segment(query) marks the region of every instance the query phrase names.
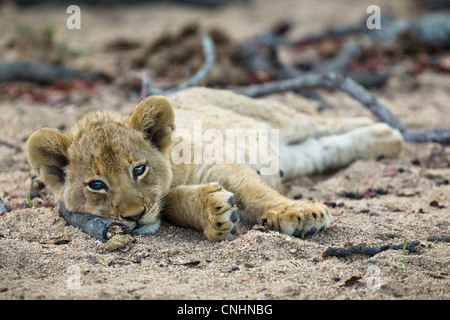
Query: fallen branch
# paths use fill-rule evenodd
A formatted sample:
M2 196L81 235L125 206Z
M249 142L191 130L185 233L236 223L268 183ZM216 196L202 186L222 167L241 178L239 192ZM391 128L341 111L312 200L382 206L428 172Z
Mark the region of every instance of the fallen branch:
M311 89L321 87L325 87L334 89L338 89L348 94L361 103L371 111L381 120L402 132L404 131L404 127L398 118L394 115L373 95L352 79L333 73L326 74L310 73L296 78L250 86L237 92L250 97L258 97L270 94L283 92L298 89Z
M347 75L346 76L352 79L365 88L380 88L384 86L387 82L391 76L389 72L349 72L345 74Z
M281 81L293 79L298 79L306 77L314 77L318 74L327 74L331 73L340 74L346 74L349 70L351 65L363 55L363 50L361 46L355 42L348 42L335 57L318 65L313 67L313 71L303 72L282 63L278 57L277 45L282 44L287 44L283 37L289 30L291 26L285 23L275 27L258 35L254 40L247 43L243 47L241 59L246 69L251 72L262 71L274 77L275 81ZM365 87L380 87L384 85L390 77L389 73L386 72L382 73L353 73L347 76ZM312 89L319 87L320 85L316 86L306 87L299 85L289 89L308 99L319 101L322 108L333 108L321 95ZM396 124L401 124L398 120Z
M382 28L378 29L368 29L366 25L366 18L354 24L343 26L334 27L305 37L292 43L293 46L300 46L305 44L316 43L320 42L328 38L340 39L354 35L366 35L373 43L380 44L393 44L397 41L404 45L403 50L414 49L424 49L423 45L428 46L436 46L446 48L450 47L450 39L448 35L450 28L450 22L449 18L450 14L448 10L431 12L410 20L395 19L385 14L381 14L381 22ZM445 2L448 8L449 6L447 0L441 0Z
M427 241L434 242L450 242L450 235L444 234L443 235L433 236L428 237L427 240Z
M406 129L403 133L404 141L421 143L426 142L434 142L439 143L446 144L450 143L450 129L437 129L433 130L415 129Z
M292 27L290 23L286 22L280 22L270 29L259 34L251 41L246 42L242 47L241 58L242 63L246 70L251 73L264 73L272 77L277 81L295 78L299 76L303 76L305 73L282 63L278 57L278 53L277 46L288 43L284 36ZM320 94L312 90L304 90L301 89L293 91L306 98L312 100L319 101L323 108L331 109L332 107Z
M89 82L101 77L97 74L85 71L70 70L61 66L57 66L45 63L33 63L17 61L11 61L0 64L0 82L13 81L26 81L44 85L49 85L58 82L68 82L79 79Z
M422 143L430 141L445 144L450 143L450 129L438 129L434 130L414 129L405 128L399 119L372 94L351 78L341 76L334 73L323 74L315 73L310 73L295 78L249 86L238 90L238 93L251 97L256 97L293 90L318 88L323 87L340 90L348 94L367 108L382 121L401 132L405 141Z
M354 41L347 42L335 57L312 66L312 70L304 72L283 64L278 57L278 45L289 45L289 42L283 36L293 27L287 23L279 23L269 30L261 33L252 40L243 45L241 59L245 69L251 72L263 72L269 74L276 80L282 80L294 78L298 76L302 76L310 72L314 73L322 73L326 74L331 72L349 76L360 84L367 88L373 86L379 87L385 84L389 78L389 74L386 72L381 73L373 72L365 72L360 75L359 72L354 72L350 75L346 75L352 64L363 56L363 47ZM358 30L362 31L367 28L364 22L364 28L360 25ZM290 43L294 47L299 44L294 43ZM351 27L352 30L356 28Z
M366 247L357 245L357 246L338 248L331 247L327 248L323 255L324 258L332 256L341 257L347 257L352 254L361 254L371 256L373 256L381 252L388 250L402 250L404 246L403 242L402 244L396 245L389 245L374 247ZM416 247L421 243L418 241L408 241L405 249L411 252L418 253Z
M167 96L178 91L186 89L192 87L196 86L209 75L214 65L216 59L215 55L214 44L210 36L205 33L202 36L202 44L205 60L203 68L201 69L184 83L182 83L174 88L166 90L161 89L155 86L144 71L142 78L142 85L141 98L144 98L150 95L158 95Z
M373 88L375 87L380 88L386 84L390 77L390 73L386 71L382 72L351 72L350 69L352 64L363 56L363 51L362 46L353 41L345 44L340 52L336 56L313 67L313 71L310 73L317 73L324 74L333 73L340 74L349 78L350 78L365 88ZM301 73L297 72L297 75L303 75L306 73Z
M106 218L101 217L83 213L73 212L68 211L65 205L61 200L59 207L59 211L61 215L69 225L73 226L82 230L91 236L103 242L109 241L113 236L121 234L131 234L128 228L124 225L110 220Z
M322 41L328 38L333 38L337 39L344 38L350 36L367 32L366 18L356 23L350 25L333 27L326 29L326 30L311 34L299 40L293 42L292 46L300 46L304 44L317 43Z
M347 42L343 47L341 51L333 58L323 62L317 66L316 70L317 72L326 74L331 72L341 74L345 74L352 64L356 61L362 56L363 52L362 47L355 42Z
M422 15L417 18L409 20L395 20L385 15L382 16L382 22L383 27L379 29L368 29L367 33L370 39L375 43L390 44L396 43L399 44L403 52L409 52L409 53L421 51L425 49L441 49L450 47L450 38L448 35L450 31L450 12L446 11L440 12L433 12Z

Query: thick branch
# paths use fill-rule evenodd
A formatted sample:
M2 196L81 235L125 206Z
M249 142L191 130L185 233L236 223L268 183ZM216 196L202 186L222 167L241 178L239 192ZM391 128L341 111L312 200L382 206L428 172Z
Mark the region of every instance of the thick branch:
M430 141L433 142L446 144L450 143L450 129L437 129L433 130L417 129L406 129L403 133L404 141L421 143Z
M246 88L239 90L239 93L252 97L257 97L266 95L276 93L299 89L311 89L321 87L325 87L334 89L338 89L348 94L361 103L374 113L378 118L391 126L403 132L404 127L397 117L390 112L377 98L353 80L333 73L325 74L311 73L303 76L299 76L295 78L250 86Z
M405 128L399 119L372 94L352 79L347 77L343 77L334 73L325 74L309 73L295 78L250 86L239 90L238 92L244 95L252 97L256 97L293 90L306 89L311 89L321 87L325 87L340 90L348 94L367 108L381 120L402 133L405 141L422 143L425 142L434 142L446 144L450 143L450 129L438 129L434 130L416 129Z
M73 212L68 211L65 205L61 200L59 207L59 211L61 215L69 225L76 227L82 230L91 236L103 242L107 242L110 239L117 234L126 234L131 233L126 226L116 222L114 222L106 218L101 217L83 213Z

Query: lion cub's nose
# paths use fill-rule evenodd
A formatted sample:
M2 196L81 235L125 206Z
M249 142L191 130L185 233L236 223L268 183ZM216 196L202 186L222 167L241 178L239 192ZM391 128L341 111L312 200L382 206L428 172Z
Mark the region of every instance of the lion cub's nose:
M136 222L145 214L146 210L145 206L139 213L132 213L125 215L121 215L121 217L125 220Z

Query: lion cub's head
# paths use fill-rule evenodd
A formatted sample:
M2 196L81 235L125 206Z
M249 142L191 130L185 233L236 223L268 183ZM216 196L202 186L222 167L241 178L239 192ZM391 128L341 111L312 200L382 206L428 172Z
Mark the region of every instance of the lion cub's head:
M168 156L171 143L171 135L174 129L174 112L168 100L162 97L150 97L140 103L129 117L100 112L86 114L72 129L68 136L56 130L45 128L37 131L29 138L27 146L29 163L44 183L62 200L69 211L88 213L104 217L124 223L132 229L142 225L158 227L159 223L159 214L162 198L169 191L172 175Z

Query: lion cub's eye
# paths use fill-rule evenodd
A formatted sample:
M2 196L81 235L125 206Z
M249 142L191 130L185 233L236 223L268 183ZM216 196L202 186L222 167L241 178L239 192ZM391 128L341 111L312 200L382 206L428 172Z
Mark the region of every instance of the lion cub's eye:
M106 184L101 181L97 180L96 180L88 183L89 188L95 191L107 190L107 188Z
M146 167L145 165L141 165L136 167L133 169L133 174L134 178L136 178L140 176L145 172Z

